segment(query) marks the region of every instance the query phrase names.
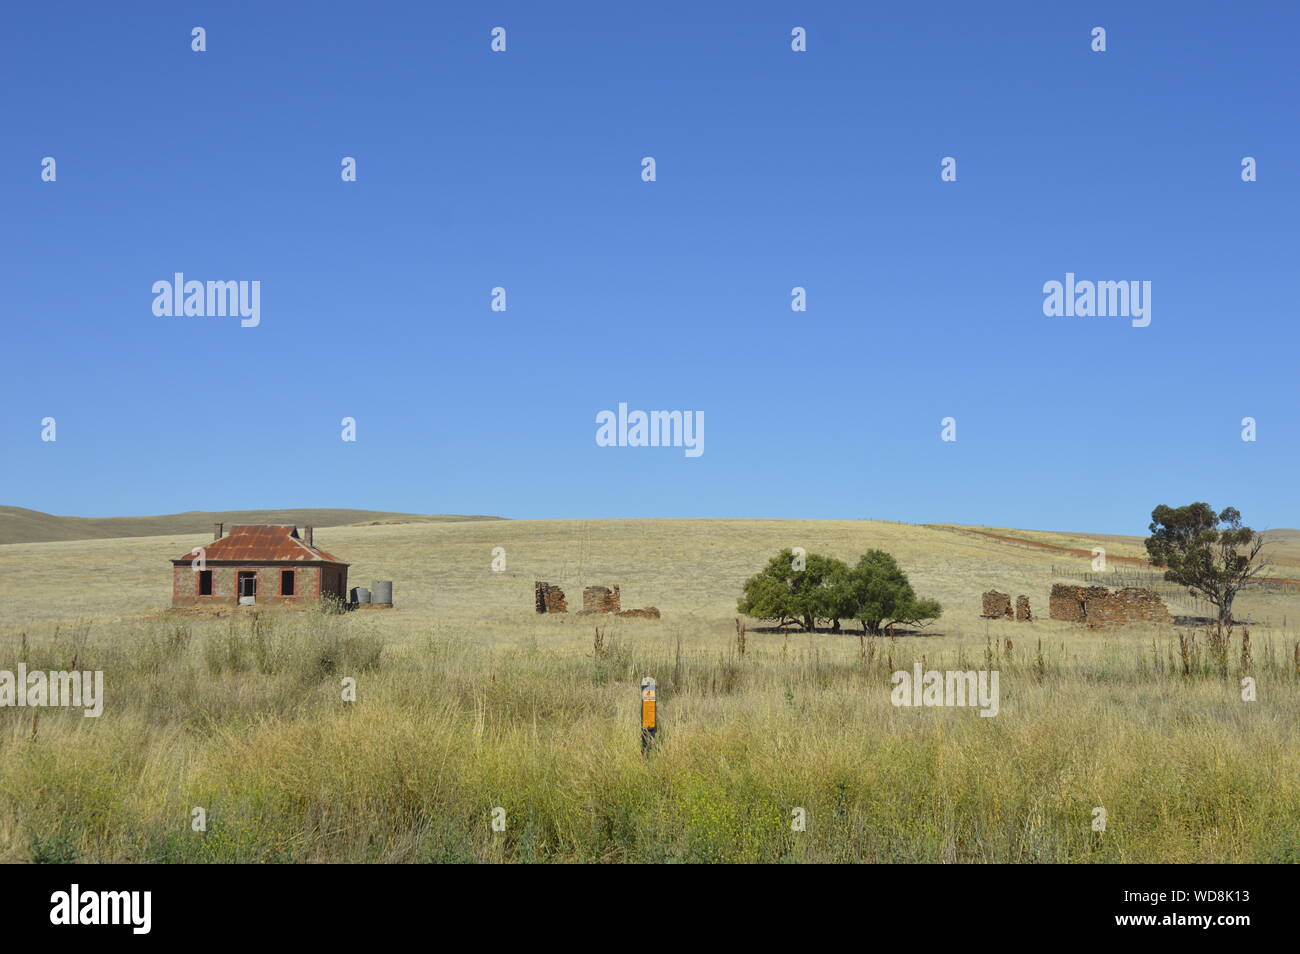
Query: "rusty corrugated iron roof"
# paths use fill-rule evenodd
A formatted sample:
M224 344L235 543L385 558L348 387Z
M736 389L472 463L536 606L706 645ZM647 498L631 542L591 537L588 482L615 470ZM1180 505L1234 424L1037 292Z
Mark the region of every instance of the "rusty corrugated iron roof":
M203 545L205 560L210 561L268 562L327 562L345 564L342 560L318 547L310 546L298 536L294 525L235 525L226 536ZM188 553L173 562L189 562L194 558L192 553Z

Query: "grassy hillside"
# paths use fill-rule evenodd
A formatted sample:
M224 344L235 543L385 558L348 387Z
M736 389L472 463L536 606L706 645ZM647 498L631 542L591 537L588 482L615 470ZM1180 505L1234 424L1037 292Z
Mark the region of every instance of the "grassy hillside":
M96 518L59 516L17 507L0 506L0 544L139 537L186 533L211 533L213 523L238 524L289 524L328 527L371 522L432 522L501 519L496 517L443 515L424 515L345 509L297 509L211 512L198 511L154 516Z
M620 583L625 607L655 605L675 619L700 618L732 625L740 584L781 547L796 546L850 560L871 546L887 550L898 558L922 593L938 598L948 610L933 631L982 636L986 624L978 618L981 592L992 589L1029 594L1036 613L1045 617L1052 582L1085 582L1092 559L1008 542L963 528L881 522L757 520L658 520L526 521L487 520L340 526L316 531L316 542L350 563L352 586L392 579L402 609L425 617L509 630L532 613L532 581L547 580L565 588L572 610L580 609L583 585ZM164 537L21 544L0 547L0 592L10 621L150 616L170 605L170 560L209 539L210 527ZM1253 621L1281 626L1300 622L1288 594L1248 593L1241 598L1240 611ZM1162 583L1157 588L1176 614L1193 616L1201 609L1178 587ZM505 549L506 572L491 572L492 550ZM998 535L1034 535L1033 531L997 530Z
M1060 549L1089 551L1098 546L1105 548L1107 555L1145 562L1147 558L1143 536L1047 531L1040 531L984 527L962 527L952 526L951 529L975 531L990 535L1017 538L1031 543ZM1275 577L1296 578L1300 573L1300 546L1300 529L1274 529L1260 532L1265 541L1265 555L1272 568L1268 575Z
M1300 860L1300 754L1292 731L1300 700L1300 594L1278 590L1244 595L1238 614L1250 620L1248 648L1239 629L1220 651L1203 631L1150 625L1099 633L1042 618L1030 623L981 620L979 593L990 588L1028 594L1041 615L1053 580L1081 580L1091 561L955 528L860 522L721 520L433 522L339 527L317 534L318 542L352 563L353 584L393 579L397 608L332 616L300 610L237 612L220 619L168 612L170 558L195 544L194 535L0 546L0 666L103 669L107 702L98 720L68 710L0 710L0 861L748 861L1271 862ZM751 620L743 654L736 640L735 600L743 580L786 545L850 559L870 546L889 550L945 614L928 632L893 639L777 631ZM1001 674L1001 712L993 719L969 709L897 708L890 704L890 673L917 663L932 669L993 669ZM559 583L577 610L583 584L621 584L624 607L659 606L661 622L533 613L532 582ZM652 758L638 752L638 680L648 673L659 681L663 733ZM190 829L192 807L208 810L208 832ZM1242 701L1240 678L1257 679L1258 699ZM1107 809L1107 832L1091 831L1094 807ZM342 678L356 678L356 701L341 700ZM790 829L793 808L806 809L807 831ZM494 807L506 810L506 831L489 826ZM495 547L506 551L506 571L491 570ZM1168 587L1175 613L1195 607Z

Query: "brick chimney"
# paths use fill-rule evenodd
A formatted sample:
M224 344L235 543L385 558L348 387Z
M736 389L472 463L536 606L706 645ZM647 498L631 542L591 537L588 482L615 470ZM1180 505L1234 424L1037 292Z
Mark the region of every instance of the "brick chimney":
M214 523L214 541L220 539L224 534L224 523Z
M304 527L304 531L306 543L309 547L314 547L313 534L313 527L309 525Z

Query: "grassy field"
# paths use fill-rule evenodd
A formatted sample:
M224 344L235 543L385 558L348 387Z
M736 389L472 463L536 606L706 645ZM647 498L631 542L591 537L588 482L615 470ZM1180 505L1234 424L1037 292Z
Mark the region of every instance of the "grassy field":
M1142 625L1101 633L1043 619L1019 623L979 619L982 590L1027 593L1042 616L1052 581L1082 582L1090 561L953 528L870 522L605 520L601 521L477 521L341 527L316 534L318 544L352 562L352 584L393 579L397 608L335 615L299 609L212 617L169 613L170 560L206 540L203 535L0 545L0 668L103 669L107 703L98 720L63 709L0 709L0 861L402 861L1290 862L1300 860L1300 747L1294 743L1300 700L1300 595L1282 590L1248 594L1238 602L1250 639L1244 659L1242 628L1217 652L1204 630ZM736 640L735 601L742 581L786 545L850 559L872 546L893 552L922 594L942 601L945 615L925 633L886 638L774 632L751 620L743 654ZM996 669L1000 674L1000 714L982 719L974 709L891 706L890 673L917 663L929 669ZM621 584L624 607L658 606L662 621L534 615L532 581L559 583L578 610L583 584ZM638 680L648 673L660 682L661 740L648 759L638 749ZM1076 548L1088 535L1005 532ZM1164 587L1172 611L1195 616L1195 603ZM1242 702L1242 673L1257 679L1258 700ZM342 701L343 678L356 679L356 702ZM506 571L492 572L493 547L505 549ZM193 809L206 810L207 832L192 830ZM1106 831L1091 830L1095 808L1106 809ZM791 830L794 809L805 810L806 831ZM503 808L504 832L490 824Z

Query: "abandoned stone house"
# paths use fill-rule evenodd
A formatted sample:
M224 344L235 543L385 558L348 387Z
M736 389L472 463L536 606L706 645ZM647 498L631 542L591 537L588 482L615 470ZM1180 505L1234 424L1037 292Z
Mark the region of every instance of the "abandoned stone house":
M1057 583L1053 585L1049 599L1049 617L1054 620L1083 623L1091 627L1104 627L1139 622L1170 623L1172 619L1165 604L1155 592L1149 589L1130 587L1112 591L1103 586L1082 586ZM982 597L982 614L983 618L1028 621L1033 619L1029 598L1023 594L1015 599L1014 610L1010 594L994 590L985 592Z
M982 614L983 618L1006 619L1014 619L1018 621L1032 621L1033 617L1028 596L1022 594L1016 598L1013 612L1011 595L994 590L985 592L982 598Z
M348 564L314 544L313 527L304 527L302 535L291 525L237 525L224 535L224 525L217 524L212 542L173 560L173 588L172 605L176 607L226 604L303 603L325 597L346 599Z
M1152 589L1128 587L1112 591L1103 586L1080 586L1057 583L1053 585L1049 600L1049 611L1051 619L1085 623L1091 627L1104 627L1140 622L1169 623L1173 621L1165 604Z

